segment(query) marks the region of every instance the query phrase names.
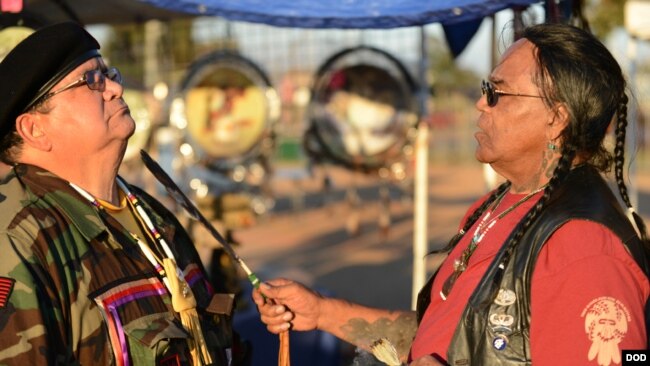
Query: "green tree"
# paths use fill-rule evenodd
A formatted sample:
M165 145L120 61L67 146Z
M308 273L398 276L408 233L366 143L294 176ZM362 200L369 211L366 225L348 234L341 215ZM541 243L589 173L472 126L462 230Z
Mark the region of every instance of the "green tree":
M144 65L144 50L145 28L143 23L130 23L128 24L116 24L112 26L112 35L108 43L103 49L103 53L110 61L112 65L118 67L132 86L139 87L143 85ZM166 66L162 69L168 68L173 69L164 71L174 73L178 70L184 70L196 57L195 45L192 39L192 19L180 19L167 22L166 30L159 43L157 53Z
M144 34L142 24L120 24L112 26L112 36L105 48L104 56L110 60L111 65L119 68L124 77L130 84L141 85L142 83L143 66L142 57L142 49Z
M428 80L432 85L433 93L449 93L455 91L474 93L478 88L480 78L472 71L459 67L445 43L438 38L430 37L428 40L428 55L429 59Z
M582 1L587 1L587 6L585 10L592 32L601 39L603 39L615 28L624 25L624 5L626 0L579 0Z

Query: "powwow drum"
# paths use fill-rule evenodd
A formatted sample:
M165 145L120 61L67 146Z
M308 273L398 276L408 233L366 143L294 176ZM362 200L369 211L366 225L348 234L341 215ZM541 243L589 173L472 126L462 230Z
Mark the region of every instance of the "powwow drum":
M180 84L180 89L170 108L170 124L179 128L182 132L184 142L181 147L181 152L193 166L188 167L189 174L195 178L191 188L195 190L199 205L214 212L214 217L224 222L227 227L232 229L249 226L253 222L252 215L265 213L274 202L269 196L270 169L269 162L274 146L274 125L279 117L280 109L279 99L266 74L252 61L232 51L218 51L200 58L190 66L187 74ZM229 203L238 202L237 206Z
M265 73L253 62L236 53L228 51L217 51L195 61L190 67L187 75L181 83L180 94L172 103L172 116L181 114L186 120L178 122L185 131L185 137L202 163L219 170L229 170L255 160L272 148L273 137L272 128L279 115L279 101L277 95Z
M404 155L412 151L411 146L419 116L415 84L407 70L397 59L386 52L373 47L361 46L344 50L332 56L321 66L316 75L308 111L310 125L304 137L305 149L312 159L319 161L330 161L354 170L366 172L375 172L390 169L395 162L404 161Z

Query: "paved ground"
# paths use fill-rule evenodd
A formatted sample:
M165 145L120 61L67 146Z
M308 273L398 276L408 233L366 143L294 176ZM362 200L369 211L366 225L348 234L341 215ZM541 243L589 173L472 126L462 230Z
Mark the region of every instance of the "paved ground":
M413 227L413 201L393 185L390 189L391 199L389 209L391 223L385 231L379 227L382 206L380 202L377 181L361 176L355 176L343 171L335 171L333 175L333 190L328 196L319 192L320 180L307 180L296 186L286 182L278 182L277 190L296 194L296 188L303 188L306 202L304 208L287 209L263 218L254 226L235 234L242 244L239 253L251 267L268 276L287 275L329 290L337 295L355 301L376 306L394 308L410 308L411 294ZM429 249L440 247L453 233L468 204L484 191L480 166L432 166L430 172L430 190L428 227ZM353 210L345 199L346 189L354 182L358 189L362 203L357 211ZM358 220L359 229L355 236L350 227Z

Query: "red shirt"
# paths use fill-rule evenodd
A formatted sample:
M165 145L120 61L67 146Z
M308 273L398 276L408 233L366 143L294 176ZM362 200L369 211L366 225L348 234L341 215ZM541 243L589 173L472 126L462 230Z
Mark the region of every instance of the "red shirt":
M646 345L644 307L650 293L650 285L647 278L617 237L608 229L600 224L583 220L571 220L561 227L551 236L540 252L533 275L531 293L531 326L530 330L532 361L535 365L620 365L621 349L644 349ZM540 197L539 193L497 221L485 235L470 259L467 268L456 281L445 302L439 294L443 283L453 271L453 262L467 246L480 220L466 234L442 265L432 287L431 304L425 312L411 349L412 360L427 355L436 354L445 359L448 346L469 298L496 254L515 226ZM518 202L525 195L507 194L492 217ZM468 215L481 203L483 198L469 210Z

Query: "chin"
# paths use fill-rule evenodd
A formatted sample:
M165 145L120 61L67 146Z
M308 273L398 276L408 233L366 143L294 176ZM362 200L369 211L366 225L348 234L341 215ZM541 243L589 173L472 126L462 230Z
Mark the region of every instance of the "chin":
M480 148L481 147L477 147L476 151L475 152L475 158L478 162L483 163L488 163L487 159L485 159L481 153Z
M479 143L476 148L475 151L475 159L480 162L486 164L493 163L498 156L494 150Z
M131 117L130 115L126 115L119 121L119 125L123 125L127 140L129 138L134 134L136 126L135 122Z
M135 130L135 124L133 124L130 129L128 135L127 139L131 137L134 134Z

